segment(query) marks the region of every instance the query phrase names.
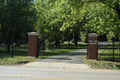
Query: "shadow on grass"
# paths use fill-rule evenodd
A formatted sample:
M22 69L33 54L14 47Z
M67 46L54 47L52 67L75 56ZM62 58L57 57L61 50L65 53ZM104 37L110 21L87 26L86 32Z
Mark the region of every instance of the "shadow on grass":
M100 56L113 56L112 52L111 54L109 53L103 53L105 54L102 53L97 54Z
M65 52L63 51L59 51L63 53L55 53L57 52L53 53L49 52L45 52L44 56L49 56L60 55L64 55L62 56L66 55L70 56L83 55L87 55L87 53L85 52L72 52L70 53L66 51Z
M115 55L114 54L114 58L112 54L103 54L105 55L98 56L98 60L109 61L116 62L120 62L120 57L119 57Z
M66 55L71 56L79 56L77 55L83 56L88 54L85 52L73 52L75 53L70 54L72 53L68 54L64 54Z
M27 56L28 53L27 48L14 48L13 52L13 56ZM10 58L12 55L11 50L10 53L8 53L6 47L1 49L0 50L0 58Z
M57 52L45 52L44 56L52 56L59 55L63 53L67 53L67 51L61 51Z
M111 58L99 58L98 61L102 61L100 60L105 61L117 62L120 62L120 59L116 58L114 60Z
M55 46L51 47L48 48L51 49L51 50L54 49L80 49L87 48L87 45L70 45L70 46L66 44L63 44L63 46L62 44L60 48L56 48Z
M45 53L43 56L50 56L59 55L64 53L68 53L68 52L80 49L87 48L87 45L72 45L68 46L68 44L63 44L62 43L61 48L57 48L54 46L53 46L49 49L52 51L46 52ZM28 48L26 47L17 47L19 48L14 47L13 50L13 56L27 56L28 54ZM0 58L10 58L12 55L12 53L7 53L7 47L0 47ZM73 54L75 55L71 54L71 56L77 55L78 54ZM81 55L85 55L83 54L81 53Z
M44 58L47 59L52 59L63 60L71 60L71 58Z

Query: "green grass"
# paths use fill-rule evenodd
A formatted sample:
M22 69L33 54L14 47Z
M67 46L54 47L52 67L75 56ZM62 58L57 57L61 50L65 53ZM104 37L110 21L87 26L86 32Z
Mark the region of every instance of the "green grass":
M116 70L120 70L120 62L104 61L102 60L95 61L91 60L87 60L87 59L86 55L84 58L84 62L89 65L94 69L109 69Z
M9 65L14 64L12 65L19 64L24 64L30 62L32 62L39 59L48 57L61 54L66 53L77 50L85 48L87 48L87 47L84 43L82 47L82 45L78 45L76 46L72 45L68 46L68 44L61 44L61 48L54 48L56 47L52 45L49 50L45 50L45 54L41 56L38 57L40 58L27 58L28 52L28 48L23 46L18 48L15 48L14 46L14 51L13 52L14 56L15 57L11 58L11 53L7 53L6 50L7 47L4 47L0 46L0 65Z
M113 60L113 48L112 50L113 46L109 45L105 46L104 46L100 49L98 49L98 59L101 60ZM117 51L118 47L117 49L115 45L114 48L115 48L114 51L114 61L119 61L120 63L120 51Z
M14 54L13 52L14 56L15 57L11 58L11 53L7 53L6 50L7 47L1 47L0 45L0 65L5 65L18 64L22 64L30 62L37 60L38 59L31 58L33 59L27 58L28 51L27 47L23 47L15 48L14 46L14 52L13 50Z
M99 49L98 50L98 60L96 61L91 60L87 60L87 56L84 57L84 61L85 63L90 65L92 68L103 69L115 69L120 70L120 54L119 56L120 51L117 51L116 45L114 46L115 50L114 48L114 56L115 54L114 58L114 62L113 59L113 48L112 50L113 46L111 45L105 45L107 46L103 46Z

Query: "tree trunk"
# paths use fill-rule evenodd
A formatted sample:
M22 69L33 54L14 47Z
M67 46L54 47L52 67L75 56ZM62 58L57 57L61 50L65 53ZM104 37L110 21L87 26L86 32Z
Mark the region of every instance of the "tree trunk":
M116 9L115 9L118 15L118 19L120 20L120 10L119 5L116 5Z
M78 33L75 33L74 38L74 44L77 45L78 45Z
M75 41L75 45L78 45L76 39Z
M10 53L10 42L11 41L7 40L7 52Z
M55 43L56 49L57 47L58 45L60 49L60 46L61 48L60 43L56 38Z
M7 42L7 52L10 53L10 39L7 39L5 31L4 21L1 21L2 33L2 34L4 38Z
M68 40L68 44L70 47L70 40Z
M58 45L60 49L61 46L60 45L60 42L57 36L55 34L55 43L56 49Z
M57 49L58 44L57 40L55 40L55 45Z
M118 19L120 20L120 9L119 0L117 0L117 4L114 6L116 7L108 6L115 10L118 15ZM104 3L102 4L106 4L108 3L104 2L106 0L100 0L100 2Z

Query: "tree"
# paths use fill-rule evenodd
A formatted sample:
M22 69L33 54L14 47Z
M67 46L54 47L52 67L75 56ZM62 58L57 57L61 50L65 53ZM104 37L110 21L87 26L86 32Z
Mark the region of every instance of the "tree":
M87 10L89 13L89 15L88 13L89 17L87 17L92 19L85 25L86 29L88 29L95 32L99 33L99 35L103 35L106 34L108 40L109 39L120 37L119 36L119 25L120 25L118 17L115 10L114 10L108 6L99 2L95 2L93 3L88 5L88 3L85 5L89 6Z
M96 32L100 35L107 35L107 38L110 39L114 37L118 37L119 33L119 25L120 25L119 20L119 15L117 7L114 6L119 5L119 0L81 0L41 0L39 1L35 1L36 8L38 12L37 17L38 17L37 24L36 28L38 32L42 35L47 35L47 38L50 42L50 40L55 41L55 45L58 46L62 40L66 40L67 39L68 41L72 38L70 37L74 38L74 43L77 44L78 39L81 38L81 36L80 34L86 34L89 32ZM85 40L85 36L88 37L85 35L83 37L82 35L82 39L84 38ZM68 34L65 33L70 33L70 35ZM113 4L110 4L111 3ZM115 8L117 9L114 9Z
M42 1L37 1L34 3L38 6L36 8L38 12L38 21L37 28L38 32L42 35L46 35L45 34L47 35L47 39L51 40L49 39L53 38L52 40L56 41L55 42L56 47L59 46L60 48L60 40L62 35L62 31L60 31L60 27L61 27L66 16L65 11L63 8L65 8L66 2L67 1L62 0L60 3L60 0L55 1L49 0L40 0Z
M114 10L115 10L118 16L119 21L120 19L120 0L100 0L100 2L108 6Z
M115 11L117 14L119 21L120 19L120 0L73 0L77 3L81 3L80 2L83 4L87 4L85 3L89 4L90 3L91 4L95 2L102 2L100 3L104 4L114 10L115 10ZM72 0L71 0L69 1L74 1Z
M86 18L88 17L87 16L88 12L86 12L85 8L81 1L78 2L74 1L69 1L70 5L71 11L69 14L69 16L66 20L64 24L63 22L63 26L61 28L62 32L63 31L67 29L70 29L70 31L73 35L74 40L74 44L77 45L77 43L80 38L80 32L86 29L83 28L83 27L85 24L86 23L90 20Z
M107 38L110 39L119 37L120 33L119 35L120 18L120 0L74 0L77 4L77 2L84 4L84 6L87 6L86 9L88 13L88 15L87 19L91 19L90 18L92 19L86 23L86 26L85 24L84 29L88 29L86 30L90 31L88 30L99 33L99 35L103 35L106 34ZM69 0L72 1L73 1L73 0ZM87 26L89 27L86 27Z
M5 41L6 39L7 45L7 52L10 52L10 41L12 38L13 37L15 39L20 39L24 34L25 33L27 34L28 31L32 31L33 30L36 16L34 15L37 15L33 12L35 12L35 9L31 8L32 3L30 3L34 0L2 0L3 7L1 8L2 12L2 14L1 12L2 17L0 21L2 31L2 35L4 39Z
M74 42L76 45L79 38L80 29L81 30L83 30L83 27L88 20L86 19L87 17L87 13L84 8L83 4L79 2L79 3L74 2L76 1L62 0L55 0L57 1L49 0L42 0L40 1L35 1L37 12L38 10L38 20L37 29L40 34L43 35L43 32L45 35L45 33L50 36L54 36L55 37L50 37L55 41L56 47L59 43L60 44L61 39L63 39L64 35L67 35L66 32L70 31L69 32L68 34L70 33L72 34L67 36L71 36L72 35L74 39ZM47 37L48 39L48 36ZM69 37L68 38L69 40Z

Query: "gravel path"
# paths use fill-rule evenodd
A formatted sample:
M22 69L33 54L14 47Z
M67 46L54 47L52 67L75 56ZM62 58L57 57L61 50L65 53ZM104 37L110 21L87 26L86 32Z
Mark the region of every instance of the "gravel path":
M67 69L90 69L90 66L89 66L85 64L79 64L67 63L63 63L49 62L31 62L33 63L29 63L22 66L32 67L36 67L47 68L59 68L64 69L62 68Z
M73 69L90 69L90 66L89 66L83 62L83 56L87 55L87 49L83 49L75 51L72 52L59 55L50 57L43 59L41 59L35 62L28 63L22 66L35 67L40 67L45 68L43 67L48 68L58 68Z

